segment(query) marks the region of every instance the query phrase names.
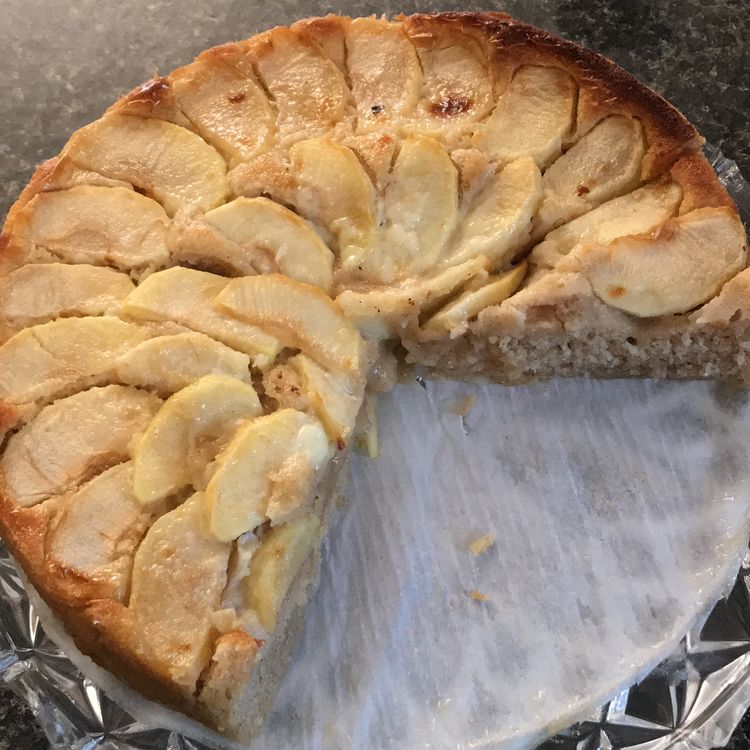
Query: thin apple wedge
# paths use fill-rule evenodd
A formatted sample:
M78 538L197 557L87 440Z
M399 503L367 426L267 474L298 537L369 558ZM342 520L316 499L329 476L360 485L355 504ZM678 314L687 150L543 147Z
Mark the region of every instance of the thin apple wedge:
M477 142L480 147L501 163L508 163L524 156L531 156L540 168L544 168L561 153L563 139L569 134L574 122L576 98L577 92L575 82L569 74L558 68L542 66L526 65L517 70L507 89L500 98L492 113L480 129Z
M263 536L259 547L251 560L245 585L247 602L258 614L262 625L269 633L274 630L280 609L289 588L300 569L309 556L320 536L321 528L320 522L315 516L307 516L272 529Z
M350 149L331 140L319 138L297 142L290 150L292 170L298 182L298 207L304 215L325 227L335 238L341 263L345 267L356 264L373 245L375 233L375 198L373 186L367 174L355 155Z
M422 74L416 51L399 24L380 18L369 17L353 19L346 32L347 65L358 116L357 127L359 131L381 130L386 124L396 125L413 112L418 101Z
M682 191L676 183L669 181L646 185L630 193L613 199L551 232L531 251L530 260L537 267L552 268L564 257L585 243L606 244L619 237L649 232L677 213L682 197Z
M264 91L254 78L252 67L241 45L229 44L203 52L192 64L174 71L171 78L178 105L201 135L229 160L230 166L253 157L269 148L275 133L275 113Z
M207 375L168 398L133 447L133 485L136 498L145 505L161 500L188 485L196 487L202 484L207 466L227 442L243 420L261 414L262 410L257 394L251 385L227 376Z
M641 168L646 146L642 127L638 119L622 116L610 116L598 123L546 170L543 180L544 198L535 219L533 233L535 237L541 237L561 224L577 217L608 200L626 193L639 186L641 179Z
M325 291L329 291L332 283L333 253L303 218L283 206L264 197L252 198L240 197L205 214L204 221L217 229L226 237L246 252L267 255L271 266L275 266L280 272L298 281L319 287ZM205 248L206 257L211 258L211 247Z
M344 290L335 300L347 316L367 339L385 339L399 336L407 325L416 324L420 314L437 304L469 280L487 275L487 260L482 255L448 268L428 278L410 280L399 285L364 291Z
M351 434L364 396L364 378L348 378L340 374L327 371L310 358L302 354L297 354L285 364L298 374L302 389L306 396L312 412L320 419L333 443L345 442Z
M437 20L424 16L406 21L406 30L418 53L423 76L421 82L419 102L408 126L411 131L425 134L438 133L463 128L490 113L494 102L492 79L486 52L474 37L451 28Z
M273 491L272 473L279 471L289 458L299 454L310 471L310 481L303 491L309 491L314 476L332 456L332 448L324 429L317 419L307 414L291 409L284 409L249 421L241 426L227 446L217 457L214 473L205 490L210 529L218 540L230 541L255 528L266 520L269 500ZM300 502L305 498L289 498Z
M151 334L148 328L127 323L115 317L87 317L83 318L65 318L24 329L13 336L0 347L0 400L12 404L25 404L33 401L44 402L63 392L67 392L84 387L91 381L108 372L116 359L137 344L149 338Z
M340 121L345 119L351 106L351 95L343 74L310 38L291 29L277 28L259 37L252 46L250 54L263 84L274 100L278 114L278 137L283 140L292 140L312 134L321 135L335 127Z
M251 375L249 357L201 333L190 332L156 337L137 345L118 359L114 367L115 374L121 382L138 387L153 389L165 396L171 395L204 376L214 374L227 376L241 381L250 382Z
M70 263L90 263L94 265L110 265L123 270L156 267L165 263L169 256L165 240L169 229L169 218L159 203L126 187L109 187L94 185L78 185L68 189L39 193L22 208L17 215L10 240L15 264L45 260L59 260Z
M704 303L716 295L724 284L746 266L747 257L745 234L741 221L733 210L723 207L698 209L670 220L650 234L622 237L608 244L591 244L580 252L580 267L598 297L608 304L638 317L647 317L683 313Z
M281 348L281 343L271 335L230 315L224 314L214 306L214 299L231 282L227 278L206 272L180 267L174 267L148 276L123 302L122 311L135 318L156 321L170 320L212 337L233 348L250 355L256 365L262 368L268 366L275 358Z
M125 386L112 385L90 389L57 401L41 410L37 417L9 439L8 446L0 461L0 473L6 494L16 505L26 507L71 490L109 466L126 459L131 440L141 434L162 405L162 400L151 394Z
M475 288L470 288L431 317L423 327L423 333L429 337L436 336L443 336L447 333L457 335L465 331L470 320L476 317L483 309L500 303L512 295L519 287L527 273L528 263L525 261L505 273L488 277L483 283Z
M102 589L101 596L111 596L121 602L128 593L134 551L152 517L134 498L132 492L132 463L125 462L106 470L62 500L55 509L55 520L48 533L46 544L49 560L84 580L93 581Z
M115 179L125 180L159 202L171 217L181 207L192 207L207 210L221 204L229 194L225 162L218 152L198 135L176 124L153 118L144 118L110 113L75 133L63 151L76 165Z
M362 340L356 328L348 319L337 304L315 287L297 282L278 273L232 280L216 298L218 308L267 331L289 347L297 348L326 367L344 372L357 373L361 370L364 354Z
M495 267L502 265L529 241L532 219L542 199L542 176L534 160L530 157L525 157L511 163L495 174L473 200L463 221L453 248L441 261L442 266L457 264L482 254Z
M412 137L403 142L385 189L380 227L375 248L358 261L356 275L373 281L386 283L425 273L435 265L458 219L458 173L443 145L433 139L422 137ZM353 266L356 259L352 258L349 265Z
M42 263L25 265L0 278L0 342L20 329L64 317L78 317L114 314L119 311L120 302L133 290L134 284L127 275L111 269L83 264L73 265L58 263Z
M211 622L211 614L218 609L226 582L231 545L217 541L208 532L203 494L195 493L182 504L159 518L150 528L135 555L132 577L132 589L128 607L132 620L130 632L136 652L144 655L155 670L174 683L188 698L194 695L198 678L210 661L214 631Z

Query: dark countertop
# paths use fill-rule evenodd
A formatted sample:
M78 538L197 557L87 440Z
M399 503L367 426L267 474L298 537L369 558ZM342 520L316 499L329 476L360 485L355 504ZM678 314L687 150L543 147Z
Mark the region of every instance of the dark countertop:
M67 3L50 3L39 0L4 0L0 38L3 60L0 81L0 134L0 167L3 179L0 188L0 217L4 214L30 176L36 163L57 153L71 131L96 118L121 93L149 77L156 70L164 72L185 63L203 48L305 15L332 10L360 16L374 11L391 13L435 10L503 10L603 53L649 84L684 112L707 138L750 175L750 74L750 7L747 0L597 0L508 0L503 3L459 2L341 2L329 5L281 0L261 5L245 0L215 0L210 5L196 0L118 3L84 0ZM0 688L0 750L42 750L48 746L29 711L9 692ZM749 747L750 721L747 717L731 742L734 749Z

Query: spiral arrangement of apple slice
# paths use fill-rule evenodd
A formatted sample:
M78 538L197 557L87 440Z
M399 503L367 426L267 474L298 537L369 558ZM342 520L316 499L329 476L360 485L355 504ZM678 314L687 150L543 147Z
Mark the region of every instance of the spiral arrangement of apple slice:
M398 20L320 18L205 52L193 63L130 93L95 122L74 134L58 159L43 166L9 215L0 244L0 433L6 437L0 460L0 493L12 513L46 528L37 549L47 569L75 576L91 598L110 600L125 648L204 719L234 736L246 731L221 711L226 657L251 668L274 629L283 625L285 595L325 530L327 511L316 494L350 440L371 366L384 341L448 341L471 336L484 311L524 298L542 306L547 285L573 274L595 303L641 320L685 313L711 300L747 263L742 223L687 136L671 136L650 113L593 78L528 35L513 53L514 25L495 16L495 35L446 15ZM55 590L37 571L34 579L44 595ZM103 641L115 632L99 611ZM14 524L0 515L11 543ZM663 118L677 117L663 102Z

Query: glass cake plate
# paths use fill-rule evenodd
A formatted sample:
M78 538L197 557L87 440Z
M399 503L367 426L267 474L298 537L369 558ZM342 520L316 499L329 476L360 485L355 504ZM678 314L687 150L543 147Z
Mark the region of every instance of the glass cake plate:
M750 429L749 393L703 382L559 381L517 388L428 381L419 378L381 399L381 456L376 460L353 457L347 508L338 514L324 549L321 587L309 606L304 629L259 748L479 748L532 747L546 742L563 748L709 748L725 743L750 702L750 556L745 556L750 529L750 489L746 475ZM47 634L7 550L0 545L0 677L30 705L54 748L160 750L204 747L174 715L130 695L117 683L73 656L85 677ZM750 191L734 163L708 147L708 157L748 220ZM477 557L468 550L471 540L492 533L496 542ZM59 642L58 625L46 619Z

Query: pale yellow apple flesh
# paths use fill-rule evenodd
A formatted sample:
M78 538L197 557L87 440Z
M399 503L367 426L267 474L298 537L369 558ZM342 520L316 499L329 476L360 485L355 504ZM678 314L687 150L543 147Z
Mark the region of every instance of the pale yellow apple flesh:
M465 331L470 320L476 317L483 309L500 303L512 295L519 287L527 272L528 263L525 261L505 273L489 277L475 288L470 288L431 317L423 327L423 332L429 336L441 336L448 332L452 335L457 335Z
M606 244L619 237L651 231L677 213L682 197L682 191L676 183L669 181L644 186L626 195L611 200L549 233L542 242L531 251L530 260L536 267L553 268L565 256L584 243Z
M16 334L0 347L0 400L14 404L48 400L61 392L83 387L90 381L108 372L116 359L137 344L149 338L151 333L147 328L128 323L114 317L87 317L83 318L65 318L24 329Z
M352 151L346 147L327 139L309 139L295 144L290 150L292 169L299 183L298 195L303 204L298 206L305 215L323 225L335 237L341 264L346 268L373 246L375 232L375 199L373 186L367 174Z
M278 114L278 136L283 141L324 134L345 118L351 105L349 89L342 72L310 41L291 29L278 28L273 31L273 43L268 45L259 44L260 49L256 54L256 67L262 82L273 98Z
M581 269L598 297L608 304L638 317L651 317L685 312L704 303L716 295L724 284L746 266L745 234L741 221L730 208L700 208L670 220L651 234L623 237L608 244L592 244L580 252Z
M229 541L265 522L269 498L273 488L271 474L279 470L287 458L301 452L316 473L332 456L332 449L324 429L317 419L307 414L291 409L284 409L250 420L241 426L227 446L217 457L214 473L205 491L210 529L217 539Z
M398 336L409 323L415 323L421 312L437 304L470 279L486 276L487 261L482 255L448 268L428 278L411 280L396 286L364 291L344 290L336 299L339 306L365 337L376 340Z
M289 359L287 365L299 375L303 391L307 398L312 412L321 420L332 442L345 441L349 438L356 422L356 417L362 403L364 382L363 378L348 378L340 374L327 371L310 358L301 353Z
M356 276L385 283L424 273L433 267L439 258L449 237L454 229L458 218L458 173L442 144L432 138L412 137L403 142L388 180L382 204L382 217L376 243L371 251L359 257L352 256L343 266L343 271L357 269Z
M219 308L240 319L268 331L286 346L297 348L326 367L341 371L359 373L364 356L362 340L357 330L337 304L315 287L298 283L279 273L231 280L215 300Z
M320 287L325 291L329 291L332 283L333 253L309 225L295 213L275 202L263 197L253 198L240 197L205 214L204 219L242 249L250 247L254 253L266 254L280 272L298 281ZM211 247L206 247L204 253L207 258L211 259Z
M256 365L262 368L273 362L281 347L280 342L273 336L256 327L223 312L214 305L215 301L220 292L230 283L229 279L210 273L179 267L175 267L150 275L123 301L122 311L135 318L159 321L172 320L191 329L212 337L233 348L250 355Z
M412 112L417 104L422 74L417 53L399 24L380 19L369 17L354 19L348 27L346 35L347 65L358 116L358 129L364 131L382 128L384 123L398 123Z
M642 127L638 120L623 116L610 116L598 123L546 170L543 180L544 198L534 222L534 236L538 238L563 223L575 218L610 199L624 194L639 186L641 179L641 167L646 146Z
M25 265L0 278L0 341L19 329L43 323L62 317L78 317L117 314L121 302L134 288L134 284L127 275L111 269L83 264L71 265L60 263L41 263Z
M203 472L243 420L260 415L262 410L257 394L250 384L222 375L207 375L168 398L133 447L133 492L140 503L147 504L163 499L190 484L195 487L202 483Z
M273 632L281 605L290 586L303 564L309 556L320 535L320 522L315 516L307 516L272 529L263 536L260 546L252 558L246 580L246 594L248 603L258 614L264 628L269 632Z
M560 155L564 138L568 135L573 125L577 92L575 83L570 75L560 69L549 67L525 65L516 72L508 88L499 99L495 108L480 130L477 140L479 146L493 158L502 163L507 163L525 156L531 156L540 168L544 168Z
M95 185L78 185L65 190L38 193L20 212L15 224L13 242L21 242L23 258L33 262L40 260L58 260L69 263L89 263L95 265L109 265L124 270L157 267L167 262L169 257L166 240L169 229L169 218L159 203L126 187L110 187Z
M454 246L442 262L442 266L458 264L479 255L485 256L494 268L508 262L529 240L532 220L542 198L542 176L532 157L525 157L511 163L496 173L474 199L462 223Z
M223 203L229 193L225 162L218 152L198 135L176 124L153 118L143 118L111 113L75 133L68 143L64 152L76 165L112 178L126 181L161 203L168 215L173 216L178 209L188 207L207 210Z
M220 50L212 50L202 55L192 64L175 72L171 77L178 105L201 135L229 161L230 166L253 157L270 147L275 131L275 117L273 109L261 87L250 77L252 73L250 64L246 63L249 70L243 71L240 50L236 60L230 49L225 54Z
M215 374L227 376L250 383L250 357L200 333L188 332L156 337L138 344L119 358L115 364L114 371L119 381L134 386L152 389L165 396L174 393L207 375Z
M99 582L106 581L115 600L123 600L129 588L133 553L147 527L151 517L134 498L132 492L132 464L126 461L103 472L69 496L64 498L55 510L55 519L46 540L49 559L66 570Z
M93 388L59 400L43 409L37 416L9 439L7 448L0 459L0 472L5 493L16 505L27 507L71 490L109 466L125 460L131 440L141 435L161 406L162 400L149 393L125 386L112 385Z
M152 667L180 688L187 698L192 699L198 678L210 659L213 639L211 614L218 609L226 582L231 545L217 541L208 533L205 514L205 503L202 493L196 493L180 506L160 517L149 530L135 555L132 577L132 589L128 609L132 617L132 643Z

